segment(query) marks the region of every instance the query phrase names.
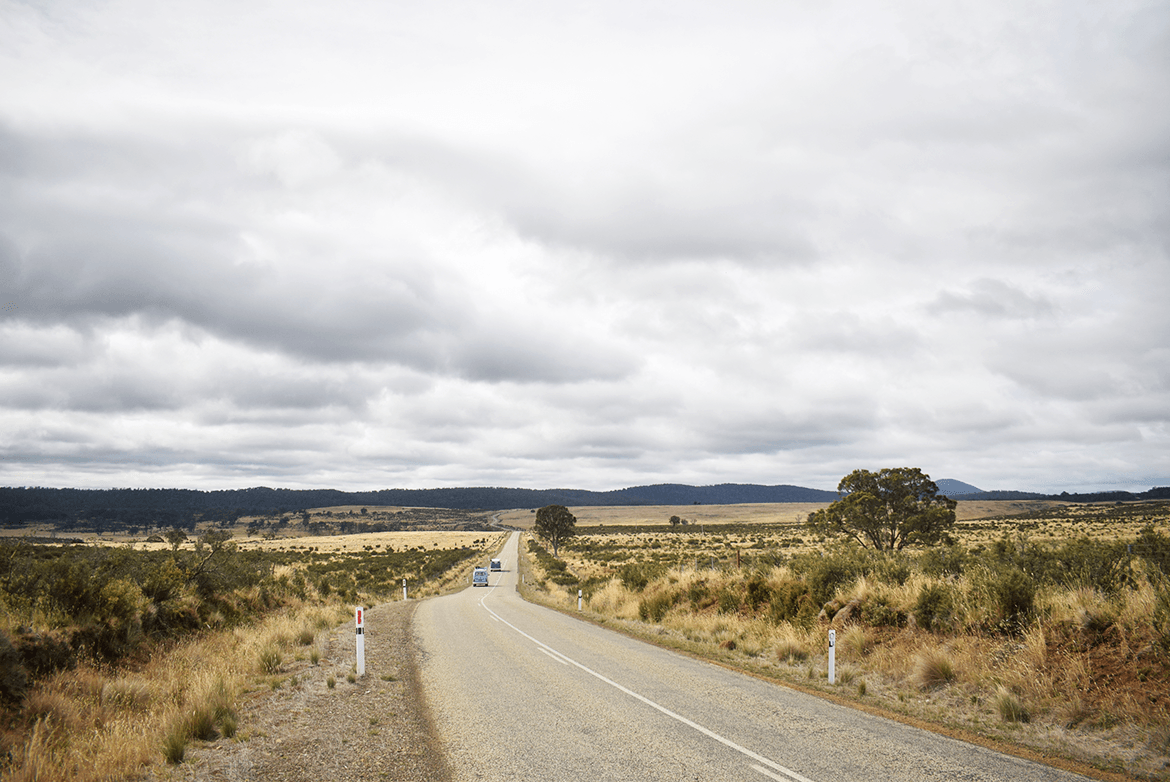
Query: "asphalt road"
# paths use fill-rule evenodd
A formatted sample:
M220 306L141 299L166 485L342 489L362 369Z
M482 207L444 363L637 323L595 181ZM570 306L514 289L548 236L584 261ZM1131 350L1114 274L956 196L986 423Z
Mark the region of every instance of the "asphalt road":
M738 780L791 782L993 780L1005 782L1062 782L1087 778L1025 761L870 715L659 648L527 602L516 593L518 533L512 536L503 552L504 573L492 573L489 588L475 588L420 604L414 622L423 687L446 757L458 780L672 780Z

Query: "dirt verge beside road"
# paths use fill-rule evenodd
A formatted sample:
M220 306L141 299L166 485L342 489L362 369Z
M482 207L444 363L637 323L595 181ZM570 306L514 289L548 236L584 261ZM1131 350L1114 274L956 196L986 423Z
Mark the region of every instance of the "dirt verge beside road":
M261 779L271 782L354 782L370 780L400 780L404 782L447 782L452 777L432 738L419 687L409 623L418 603L396 601L366 611L365 676L348 682L355 660L355 635L353 626L346 625L321 632L316 643L322 656L315 666L308 657L287 664L277 676L268 678L240 705L237 737L194 745L181 765L153 770L145 779L199 782L242 782Z

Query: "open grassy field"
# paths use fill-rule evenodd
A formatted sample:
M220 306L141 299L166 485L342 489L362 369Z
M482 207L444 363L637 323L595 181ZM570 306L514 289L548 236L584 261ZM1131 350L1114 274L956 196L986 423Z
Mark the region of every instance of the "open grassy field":
M190 743L236 734L238 699L258 688L286 686L283 666L291 659L316 663L324 630L353 617L354 606L402 600L402 581L406 578L411 599L464 587L475 564L485 564L509 533L501 531L454 531L432 515L420 531L380 531L354 535L230 537L218 526L198 530L176 546L127 537L89 536L88 544L66 545L9 538L0 541L0 780L109 780L133 778L145 768L179 763Z
M619 526L642 526L667 525L672 515L686 520L689 527L711 524L803 524L811 512L824 508L830 503L757 503L726 505L636 506L599 507L570 507L582 528L602 525ZM956 512L958 520L983 519L1042 511L1055 507L1065 507L1065 504L1046 500L1008 500L959 502ZM501 523L521 529L531 529L535 522L535 510L512 510L497 513Z
M979 741L993 741L1086 765L1096 776L1118 771L1125 778L1170 780L1170 502L1077 505L1027 502L960 503L954 546L881 554L821 538L799 524L814 507L739 506L703 507L703 522L672 527L666 521L694 508L577 509L580 534L561 545L559 560L538 544L530 547L522 568L530 597L571 612L581 588L589 617L666 644L907 719L924 721ZM826 681L828 629L837 631L837 682Z

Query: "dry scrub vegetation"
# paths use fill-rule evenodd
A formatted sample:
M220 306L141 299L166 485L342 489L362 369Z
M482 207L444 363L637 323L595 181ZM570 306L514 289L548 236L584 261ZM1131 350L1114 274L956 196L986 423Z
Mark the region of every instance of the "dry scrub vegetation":
M237 704L248 691L282 688L288 677L281 672L292 659L317 664L320 632L352 618L354 606L402 599L401 580L407 578L413 598L466 583L471 567L500 546L504 534L430 532L348 540L344 546L321 546L317 540L243 550L225 533L212 529L195 540L148 552L132 547L38 545L19 540L0 541L0 778L7 780L110 780L131 778L153 767L182 762L191 744L223 737L247 740L247 727L239 725Z
M589 616L661 642L898 715L1144 779L1170 780L1170 502L1069 506L1036 505L1012 517L976 518L960 509L955 545L895 555L820 540L795 522L718 524L710 515L703 525L649 524L644 509L631 509L637 523L579 526L577 537L562 545L559 561L531 540L523 570L531 597L573 611L581 588ZM827 683L827 629L837 628L837 682Z

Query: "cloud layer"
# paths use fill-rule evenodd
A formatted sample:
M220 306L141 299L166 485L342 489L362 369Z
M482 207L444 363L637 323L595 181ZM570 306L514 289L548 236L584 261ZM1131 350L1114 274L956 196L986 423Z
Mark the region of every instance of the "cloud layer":
M663 4L431 3L415 8L362 1L247 8L215 1L181 9L123 0L85 7L0 1L0 327L0 483L9 485L371 488L485 485L606 489L642 483L794 483L831 489L851 469L909 465L991 489L1138 488L1170 483L1170 307L1170 107L1170 5L1164 2L936 4Z

